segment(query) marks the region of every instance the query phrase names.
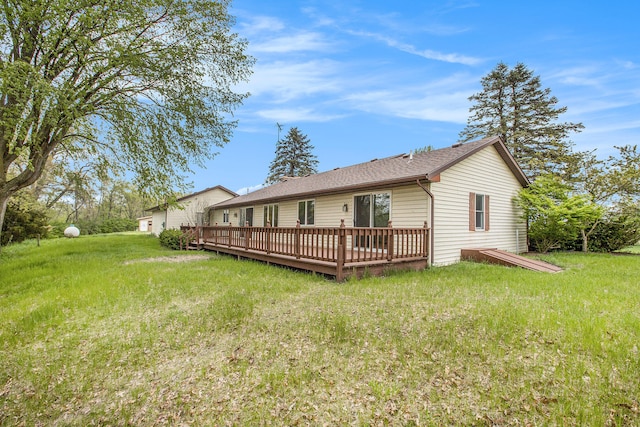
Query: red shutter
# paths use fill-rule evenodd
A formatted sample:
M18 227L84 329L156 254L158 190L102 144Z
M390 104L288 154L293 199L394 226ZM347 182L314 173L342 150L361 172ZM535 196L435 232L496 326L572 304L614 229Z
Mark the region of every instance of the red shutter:
M485 207L485 214L484 212L485 218L485 228L484 226L485 231L489 231L490 227L490 218L489 199L489 195L485 195L485 199L484 200L485 204L484 209Z
M471 192L470 194L469 192L469 231L475 231L475 200L476 196L475 193Z

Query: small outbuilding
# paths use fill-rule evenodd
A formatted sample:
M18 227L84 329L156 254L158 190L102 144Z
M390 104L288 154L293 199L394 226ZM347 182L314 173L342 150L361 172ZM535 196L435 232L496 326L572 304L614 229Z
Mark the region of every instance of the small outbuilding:
M146 216L138 218L137 217L138 225L138 231L145 232L152 232L153 217L151 216Z

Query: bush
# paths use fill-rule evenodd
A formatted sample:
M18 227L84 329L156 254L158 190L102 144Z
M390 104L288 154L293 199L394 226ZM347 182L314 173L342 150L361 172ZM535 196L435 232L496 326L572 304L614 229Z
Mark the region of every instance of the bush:
M45 238L48 232L47 221L47 213L46 208L39 203L27 192L18 192L9 200L2 229L2 237L0 244L5 245L9 243L14 243L21 242L27 239L39 237Z
M640 239L640 217L617 216L613 218L607 218L597 225L589 241L589 250L596 252L612 252L636 244Z
M176 250L180 250L180 243L182 236L183 238L183 234L180 230L174 229L168 229L161 232L159 236L161 246Z
M130 231L135 231L138 225L137 221L126 218L111 218L105 220L101 222L99 227L101 233L110 233Z

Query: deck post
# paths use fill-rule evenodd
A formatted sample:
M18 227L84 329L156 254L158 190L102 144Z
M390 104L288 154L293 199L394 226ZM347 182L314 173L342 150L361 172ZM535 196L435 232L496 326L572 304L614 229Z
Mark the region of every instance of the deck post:
M422 253L423 252L425 258L430 258L429 249L429 231L427 221L424 221L423 230L424 228L423 241Z
M344 278L343 270L345 262L346 252L346 232L345 228L344 219L341 219L338 238L338 249L336 271L336 280L340 283Z
M295 236L294 248L296 260L301 258L300 249L300 244L301 228L300 219L297 219L296 223Z
M271 222L267 220L266 227L266 254L270 254L272 250L271 245Z
M394 234L392 228L392 222L390 219L388 222L388 229L386 230L387 240L387 261L392 261L394 256Z
M252 230L249 226L248 220L246 223L245 221L245 233L244 231L245 239L245 251L248 251L251 237Z
M230 248L232 245L231 239L232 235L232 231L231 227L232 225L230 221L229 224L228 241L228 247Z

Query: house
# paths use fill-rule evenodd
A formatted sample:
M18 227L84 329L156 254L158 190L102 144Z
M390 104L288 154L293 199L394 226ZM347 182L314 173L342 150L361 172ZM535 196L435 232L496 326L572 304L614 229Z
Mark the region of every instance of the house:
M178 229L183 225L200 225L207 224L208 212L210 206L225 200L239 196L236 193L222 186L219 185L214 187L209 188L187 195L176 200L177 204L171 206L161 205L146 209L152 213L153 234L158 235L165 229Z
M495 248L515 253L527 251L527 226L513 200L519 190L528 185L529 181L499 136L479 140L436 150L393 156L298 178L291 178L245 195L227 198L209 206L209 224L222 226L289 227L312 228L337 227L342 223L348 227L377 229L375 228L428 228L428 253L430 264L443 265L460 261L462 248Z
M150 215L151 216L146 216L138 218L137 217L138 225L138 231L145 232L152 232L153 230L152 223L154 222L152 221L153 217Z

